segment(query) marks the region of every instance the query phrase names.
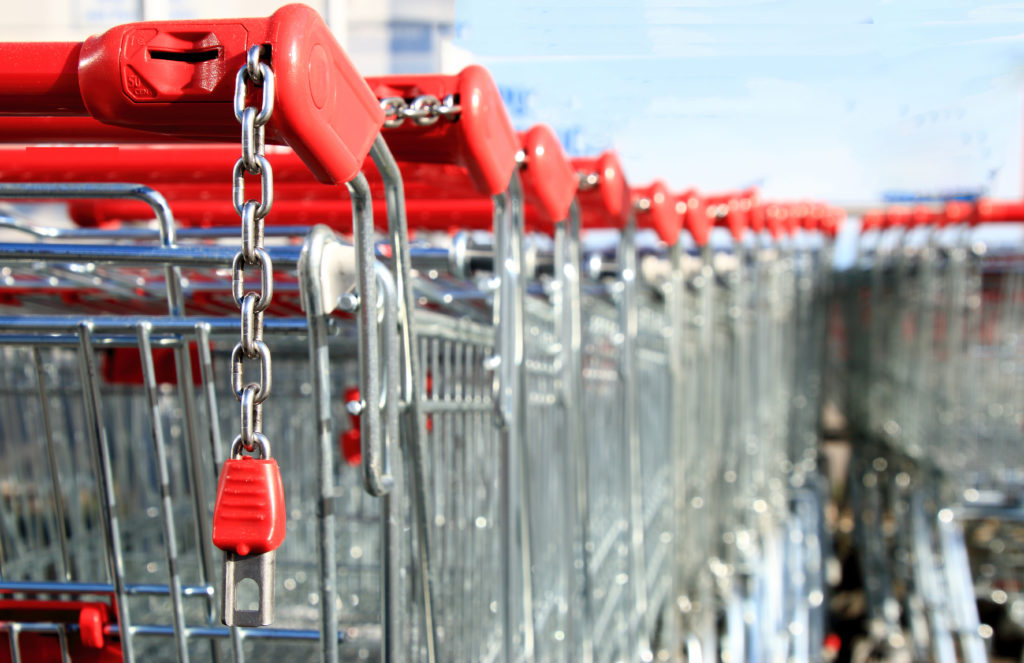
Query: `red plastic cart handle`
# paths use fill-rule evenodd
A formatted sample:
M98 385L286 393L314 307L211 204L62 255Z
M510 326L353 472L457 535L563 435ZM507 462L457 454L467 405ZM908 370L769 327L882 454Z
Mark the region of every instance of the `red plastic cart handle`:
M689 233L698 247L706 246L710 238L711 220L707 215L703 198L695 189L690 189L678 196L676 203L677 210L683 214L684 227Z
M842 208L834 207L830 207L823 224L823 230L829 237L834 239L838 234L844 224L846 217L846 212Z
M728 229L734 241L738 242L742 240L748 227L748 215L754 204L755 192L749 191L715 195L707 197L708 213L714 220L714 225Z
M884 223L886 228L903 227L909 227L912 218L911 211L908 207L900 205L895 205L888 208L885 212L885 219Z
M151 145L83 146L0 146L0 181L137 181L157 188L168 200L177 220L186 225L220 226L237 224L237 213L232 204L231 182L222 176L237 160L238 147L225 144L163 144ZM490 228L494 205L473 186L464 169L455 165L402 163L410 226L445 230L455 225ZM288 147L269 146L266 154L274 169L275 193L274 220L279 225L324 223L347 231L351 222L351 202L331 187L320 185L300 158ZM115 221L150 219L153 211L145 204L128 200L93 200L71 202L71 216L78 224L90 226ZM375 197L384 197L383 183L369 158L363 166ZM382 228L387 224L384 206L374 206L375 220Z
M676 202L663 181L658 180L645 187L632 189L632 199L640 203L637 209L637 223L639 227L654 229L662 241L669 245L674 245L678 240L683 224L683 217L677 210Z
M818 220L815 215L814 207L810 204L805 202L798 202L793 205L793 216L797 229L802 229L806 231L811 231L816 229L818 225Z
M983 199L976 202L976 223L1015 223L1024 222L1024 201L995 201Z
M764 231L766 226L765 213L765 206L760 203L754 203L751 208L748 214L748 221L749 227L754 234L759 234Z
M0 77L0 115L90 116L104 125L161 133L178 138L236 140L240 130L233 113L235 78L251 45L262 44L268 52L276 80L275 108L267 132L268 141L289 144L321 182L342 184L357 174L385 118L379 103L317 13L304 5L287 5L268 18L204 21L140 22L119 26L81 43L0 43L0 57L7 65ZM17 129L18 121L4 123L4 141L27 140L9 132ZM77 129L87 130L91 123L77 121Z
M522 172L524 197L527 204L526 219L528 226L538 225L549 230L552 224L565 220L578 187L578 177L567 157L555 133L549 126L541 124L520 135L525 159Z
M873 230L879 230L883 228L885 216L884 212L880 210L868 210L861 215L861 232L865 232Z
M971 203L964 201L950 201L946 203L944 210L944 222L948 224L956 224L973 222L975 210L975 206Z
M764 211L765 221L765 225L773 239L777 241L782 237L786 230L788 224L789 210L786 205L775 203L766 204Z
M578 199L581 207L582 226L586 227L605 228L623 228L629 217L631 200L628 186L620 163L614 151L606 151L598 157L575 158L571 160L572 166L580 176Z
M944 220L944 211L935 210L925 205L916 205L911 211L911 227L938 226L942 224Z
M482 195L496 195L506 190L516 166L516 157L520 144L493 79L485 69L475 65L466 68L456 76L438 75L368 77L367 82L378 98L400 97L408 102L429 94L440 101L450 97L461 108L456 119L441 118L429 124L420 124L409 118L399 126L387 129L385 136L389 147L398 161L459 165L466 169L473 183Z

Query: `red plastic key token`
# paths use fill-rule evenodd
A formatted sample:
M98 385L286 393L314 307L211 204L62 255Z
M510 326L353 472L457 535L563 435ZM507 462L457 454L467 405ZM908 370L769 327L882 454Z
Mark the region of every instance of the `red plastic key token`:
M286 531L286 517L283 485L278 465L274 459L260 459L245 456L225 461L219 481L214 511L212 536L214 544L220 549L243 556L270 552L278 548L284 540Z

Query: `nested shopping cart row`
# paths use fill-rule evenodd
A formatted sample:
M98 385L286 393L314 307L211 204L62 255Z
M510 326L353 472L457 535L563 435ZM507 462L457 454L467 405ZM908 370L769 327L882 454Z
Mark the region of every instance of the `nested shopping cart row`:
M940 207L896 207L869 211L862 218L856 263L842 276L845 401L850 420L862 438L851 475L858 518L866 532L887 517L896 517L901 525L888 537L863 535L860 543L865 571L878 578L869 588L869 608L883 640L896 633L915 656L937 660L988 660L987 629L980 623L976 598L999 609L1019 598L1020 511L1022 412L1021 330L1023 301L1021 260L1024 238L1020 203L983 200L950 202ZM894 593L896 583L907 587L901 596Z
M314 11L293 4L265 19L129 24L77 44L0 44L12 73L0 78L0 233L0 338L3 379L0 617L12 661L93 655L100 660L259 660L317 656L326 661L608 661L729 655L753 660L779 651L810 661L822 641L821 491L814 478L824 315L832 239L842 215L824 205L764 203L751 191L711 196L672 192L662 183L631 189L614 153L569 160L550 128L514 131L491 76L476 66L455 75L360 77Z

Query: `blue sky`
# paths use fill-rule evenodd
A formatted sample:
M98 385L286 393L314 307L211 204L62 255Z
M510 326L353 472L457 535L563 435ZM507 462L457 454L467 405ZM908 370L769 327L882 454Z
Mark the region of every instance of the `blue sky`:
M967 189L1004 197L1020 196L1024 75L1024 4L953 1L862 2L725 0L716 2L668 2L651 0L523 1L456 0L456 43L489 68L505 91L517 126L546 121L561 132L571 151L586 153L612 147L618 149L634 183L663 176L675 189L695 185L709 191L757 184L771 198L817 197L839 202L872 201L889 192L933 193Z

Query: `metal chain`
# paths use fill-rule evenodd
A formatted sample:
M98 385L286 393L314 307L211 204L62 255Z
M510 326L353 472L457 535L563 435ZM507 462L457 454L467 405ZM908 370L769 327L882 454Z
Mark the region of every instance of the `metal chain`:
M428 126L433 124L443 117L448 120L454 120L461 111L461 106L455 102L454 95L447 95L443 102L433 95L420 95L408 103L403 97L387 97L380 100L380 104L385 113L384 128L395 128L401 126L408 118L420 126Z
M232 444L231 457L239 455L243 449L251 454L258 449L260 457L267 458L270 454L269 442L262 432L262 406L271 392L272 379L270 350L263 340L264 314L273 298L273 265L264 247L264 221L273 204L273 177L271 165L265 156L265 127L273 112L275 91L274 73L267 62L261 60L262 50L258 44L248 49L246 63L237 73L234 100L234 113L241 126L241 156L232 169L232 198L234 206L241 219L241 248L232 261L232 294L241 311L240 340L231 353L231 387L241 406L240 433ZM261 199L247 198L245 194L245 177L246 173L260 177ZM259 382L245 382L245 361L259 359ZM245 271L248 267L259 271L259 290L247 290L245 282ZM253 88L262 88L262 102L259 108L245 104L250 83Z

